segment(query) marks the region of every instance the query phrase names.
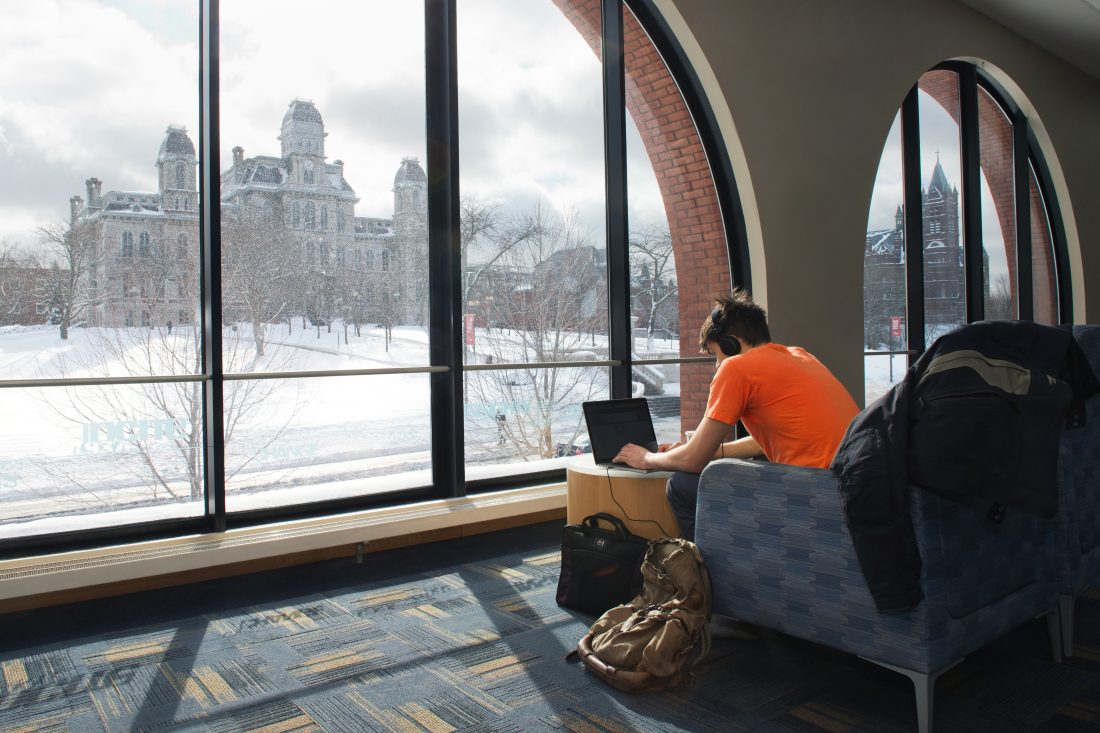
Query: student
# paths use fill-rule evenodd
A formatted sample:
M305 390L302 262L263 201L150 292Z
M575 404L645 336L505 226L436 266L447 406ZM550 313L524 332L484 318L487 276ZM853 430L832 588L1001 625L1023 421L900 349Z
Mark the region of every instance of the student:
M764 311L741 289L716 300L716 307L701 326L699 343L701 351L715 356L717 368L711 383L706 412L696 431L687 442L661 446L658 453L633 444L626 445L614 459L634 467L674 471L665 490L683 537L693 541L699 474L711 459L723 458L750 458L763 455L775 463L828 468L849 423L860 410L848 392L824 365L802 348L772 343ZM734 441L724 441L737 421L742 420L750 435Z

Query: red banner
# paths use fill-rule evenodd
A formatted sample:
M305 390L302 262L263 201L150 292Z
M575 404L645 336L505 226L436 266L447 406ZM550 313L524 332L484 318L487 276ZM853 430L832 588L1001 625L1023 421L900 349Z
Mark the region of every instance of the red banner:
M901 330L901 318L898 316L891 316L890 320L891 322L891 338L897 338L902 335Z
M465 344L469 346L475 346L475 314L464 314L465 338Z

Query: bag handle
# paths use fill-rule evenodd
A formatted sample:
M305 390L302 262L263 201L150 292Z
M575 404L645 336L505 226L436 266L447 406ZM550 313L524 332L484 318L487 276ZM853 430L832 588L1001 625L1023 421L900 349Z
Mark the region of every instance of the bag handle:
M595 529L599 529L599 520L604 520L611 524L618 538L622 540L626 540L632 535L622 520L616 516L605 512L601 512L585 518L582 523L586 528Z

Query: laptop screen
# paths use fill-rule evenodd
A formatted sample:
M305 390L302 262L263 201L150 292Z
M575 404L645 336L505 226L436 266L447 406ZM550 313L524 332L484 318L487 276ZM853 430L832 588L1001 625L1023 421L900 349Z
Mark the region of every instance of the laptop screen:
M655 452L658 446L647 400L642 398L592 401L582 403L595 463L599 464L610 463L625 444L633 443Z

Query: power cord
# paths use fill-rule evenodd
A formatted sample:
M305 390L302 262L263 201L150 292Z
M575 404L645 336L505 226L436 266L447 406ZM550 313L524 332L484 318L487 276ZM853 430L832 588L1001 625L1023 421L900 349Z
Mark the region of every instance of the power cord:
M609 492L612 500L622 513L624 518L633 522L643 522L655 525L659 528L663 536L670 539L672 536L660 523L652 519L637 519L632 517L628 514L623 506L617 499L614 494L613 487L613 482L610 473L611 467L605 467L607 479L609 487Z

